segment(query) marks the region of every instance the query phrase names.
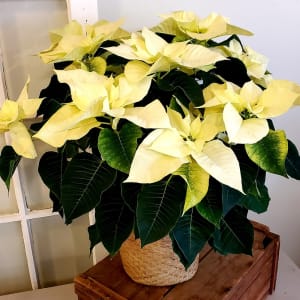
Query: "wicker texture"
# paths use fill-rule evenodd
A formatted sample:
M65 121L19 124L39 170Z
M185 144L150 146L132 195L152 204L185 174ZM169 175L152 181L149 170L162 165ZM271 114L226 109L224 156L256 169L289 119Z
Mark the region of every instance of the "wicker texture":
M199 261L198 255L192 265L186 270L180 261L177 255L173 252L171 239L168 236L156 242L147 245L141 248L140 239L135 239L132 234L129 239L125 242L123 244L120 251L121 258L124 269L131 279L136 282L147 285L156 286L172 285L189 280L194 276L197 270Z

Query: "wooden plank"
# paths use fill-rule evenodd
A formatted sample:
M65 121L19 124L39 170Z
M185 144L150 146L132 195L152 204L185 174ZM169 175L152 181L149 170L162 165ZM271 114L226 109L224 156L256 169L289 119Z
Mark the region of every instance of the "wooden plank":
M253 258L245 255L238 255L236 256L232 255L222 256L212 251L204 260L200 261L198 271L193 279L177 286L172 289L165 298L167 300L173 300L180 299L184 300L190 297L201 300L216 299L222 299L238 284L239 280L242 276L253 263Z
M87 300L90 299L107 300L105 299L116 300L126 300L126 299L104 285L92 278L84 279L86 278L81 278L77 280L78 284L80 281L80 284L75 286L75 290L77 294L80 294L80 298Z
M224 299L232 299L232 297L237 297L237 299L241 298L243 294L245 294L250 285L256 286L255 282L260 281L261 279L262 270L266 268L269 275L269 282L266 289L270 290L272 273L273 264L274 244L273 240L267 247L264 251L258 250L260 252L258 256L254 252L254 261L250 268L247 269L239 279L235 286L235 289L231 290L228 294Z
M255 279L243 293L241 294L236 293L236 299L243 300L249 300L253 299L258 300L264 300L267 296L269 293L269 289L271 278L272 265L272 261L271 259L267 261L267 263L261 268L261 272L258 273Z

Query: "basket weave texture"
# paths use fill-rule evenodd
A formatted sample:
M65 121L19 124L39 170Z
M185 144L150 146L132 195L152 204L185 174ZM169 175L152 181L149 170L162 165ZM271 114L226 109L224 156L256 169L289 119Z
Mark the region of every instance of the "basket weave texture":
M198 268L199 259L198 255L190 267L186 270L180 261L177 255L173 252L171 239L167 236L156 242L147 245L141 248L141 244L139 239L135 239L132 234L123 244L120 250L120 254L124 270L133 281L146 285L157 286L173 285L191 279L195 274Z

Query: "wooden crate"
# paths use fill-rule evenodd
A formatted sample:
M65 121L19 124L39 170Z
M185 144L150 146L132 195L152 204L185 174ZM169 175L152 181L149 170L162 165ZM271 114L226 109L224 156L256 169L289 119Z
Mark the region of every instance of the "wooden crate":
M255 240L253 248L253 256L241 255L232 255L222 256L216 253L208 247L201 252L199 267L197 273L191 280L177 285L171 286L155 287L142 285L134 282L127 276L122 267L119 254L112 258L108 257L87 271L75 278L75 290L79 300L157 300L161 299L166 300L256 300L266 299L267 295L272 293L275 288L279 250L279 236L270 232L266 226L254 222L255 232Z

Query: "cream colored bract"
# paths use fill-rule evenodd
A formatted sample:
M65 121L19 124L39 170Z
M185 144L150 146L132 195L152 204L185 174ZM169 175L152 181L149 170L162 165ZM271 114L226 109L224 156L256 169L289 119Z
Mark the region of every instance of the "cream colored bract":
M31 136L26 127L22 121L26 119L34 117L43 99L28 99L28 89L29 79L28 79L16 102L12 100L6 100L3 105L0 111L0 132L10 132L11 145L15 149L16 153L27 158L34 158L37 156L35 148L32 141Z

